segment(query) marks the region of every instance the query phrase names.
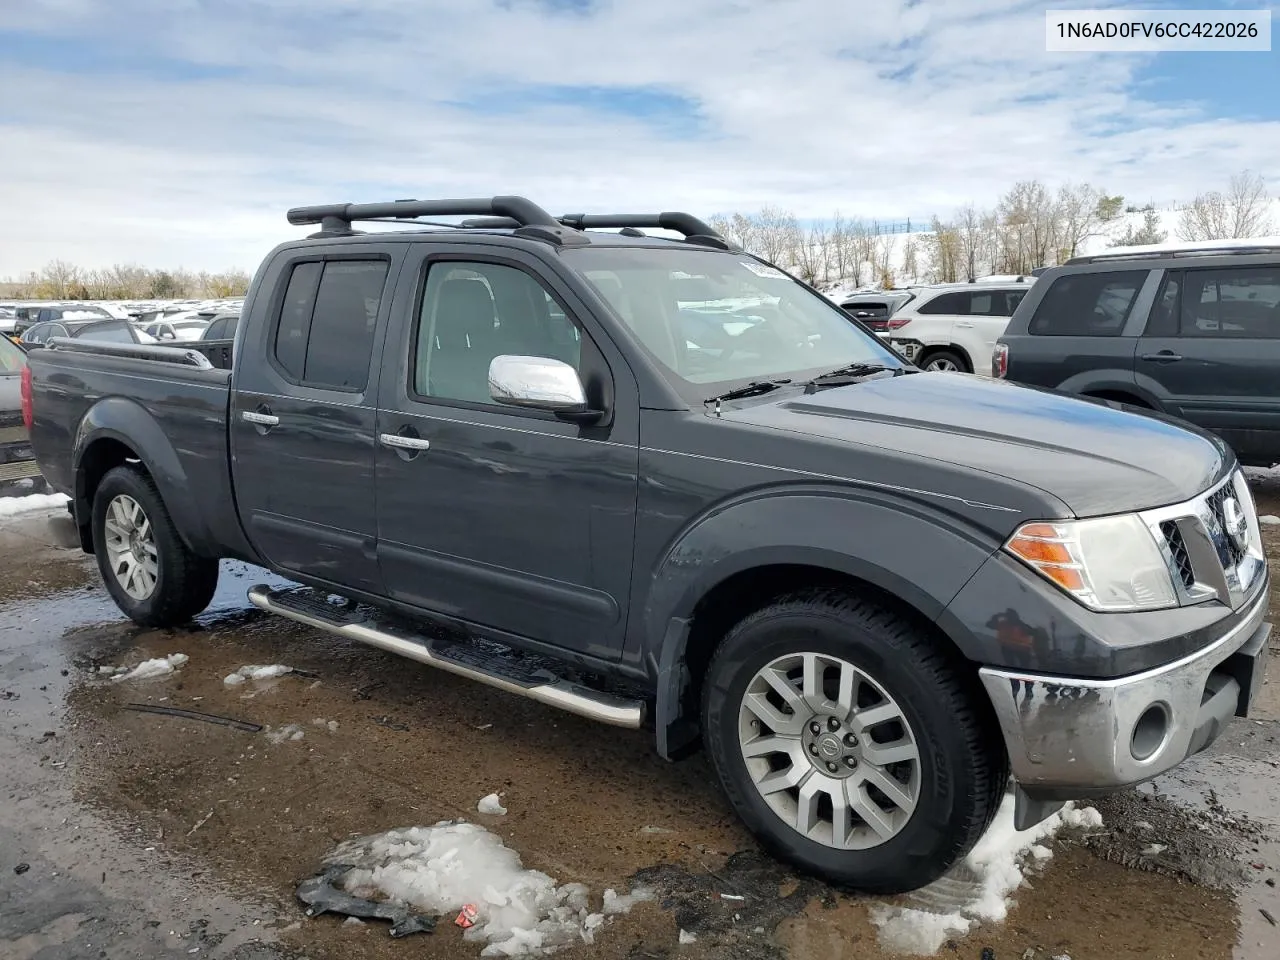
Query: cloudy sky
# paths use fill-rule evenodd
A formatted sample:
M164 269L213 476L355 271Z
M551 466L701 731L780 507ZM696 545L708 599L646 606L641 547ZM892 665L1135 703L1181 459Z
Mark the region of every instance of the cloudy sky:
M524 193L556 212L686 209L701 214L779 205L807 218L844 213L894 222L991 202L1015 179L1088 180L1137 200L1174 200L1223 184L1234 171L1254 169L1280 193L1280 53L1046 54L1045 8L1120 6L1102 1L1053 4L988 0L0 0L0 277L19 274L58 256L90 267L119 262L197 268L252 267L274 243L301 233L284 222L284 209L304 203ZM1222 2L1162 0L1160 9L1221 7Z

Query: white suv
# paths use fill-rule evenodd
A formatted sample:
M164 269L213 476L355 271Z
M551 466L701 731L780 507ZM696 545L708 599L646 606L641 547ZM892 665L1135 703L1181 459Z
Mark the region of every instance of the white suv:
M934 285L912 288L916 296L894 313L885 332L878 334L908 359L924 370L972 372L990 376L993 349L1015 309L1034 283L1034 278L1018 278L1008 281L983 281Z

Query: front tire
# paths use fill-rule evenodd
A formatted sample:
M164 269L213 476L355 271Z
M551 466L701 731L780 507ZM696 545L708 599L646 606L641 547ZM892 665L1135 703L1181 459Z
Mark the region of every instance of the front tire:
M107 590L123 613L142 626L164 628L183 624L208 606L218 585L218 560L195 556L182 540L151 478L142 468L125 464L108 472L95 492L92 515L92 530L95 555Z
M915 889L936 879L970 850L993 819L1007 782L1007 764L1000 739L963 670L916 623L860 598L836 591L815 591L786 597L745 618L726 635L708 669L703 698L704 739L726 795L749 829L776 855L824 878L870 892L893 893Z

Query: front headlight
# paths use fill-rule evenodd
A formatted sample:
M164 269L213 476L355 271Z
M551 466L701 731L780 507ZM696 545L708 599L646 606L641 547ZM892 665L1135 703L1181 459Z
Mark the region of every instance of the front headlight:
M1177 598L1171 576L1157 544L1145 523L1136 516L1128 515L1087 520L1028 523L1019 528L1004 546L1007 551L1091 609L1105 612L1147 610L1177 606Z

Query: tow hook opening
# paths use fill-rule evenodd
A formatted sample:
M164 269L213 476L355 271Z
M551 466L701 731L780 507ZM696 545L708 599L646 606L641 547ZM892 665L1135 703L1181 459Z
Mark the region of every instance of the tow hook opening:
M1131 740L1131 754L1137 761L1145 761L1156 755L1164 745L1170 728L1171 715L1168 705L1161 701L1148 706L1140 716L1134 728Z

